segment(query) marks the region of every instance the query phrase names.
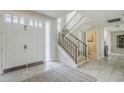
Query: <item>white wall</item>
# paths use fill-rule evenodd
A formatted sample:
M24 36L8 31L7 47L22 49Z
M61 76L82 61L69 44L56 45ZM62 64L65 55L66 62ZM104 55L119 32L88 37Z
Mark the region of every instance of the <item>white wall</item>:
M111 48L111 53L115 53L124 54L124 48L117 48L117 35L124 35L124 31L115 31L117 32L113 31L115 32L110 32L110 36Z
M100 59L104 57L104 28L102 27L98 27L97 30L97 58Z
M56 55L57 51L57 30L56 19L52 19L51 24L51 31L50 36L51 34L50 43L50 49L51 47L50 52L51 60L54 60L52 61L57 60L57 53Z

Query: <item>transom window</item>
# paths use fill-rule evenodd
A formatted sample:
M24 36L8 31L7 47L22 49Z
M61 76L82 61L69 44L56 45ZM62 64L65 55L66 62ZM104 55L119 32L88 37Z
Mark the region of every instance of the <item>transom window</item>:
M38 27L38 22L39 21L35 20L34 25L36 27Z
M18 23L18 17L17 16L13 16L13 23Z
M42 28L42 26L43 26L41 21L39 21L39 27Z
M24 18L22 17L20 17L20 24L24 25Z
M12 17L11 19L11 15L7 14L5 16L5 22L7 22L11 23Z
M29 26L33 26L33 20L29 20Z

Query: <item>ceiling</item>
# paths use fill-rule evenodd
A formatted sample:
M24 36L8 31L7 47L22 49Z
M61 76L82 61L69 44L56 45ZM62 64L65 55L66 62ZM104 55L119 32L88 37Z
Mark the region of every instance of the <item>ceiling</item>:
M72 11L73 10L35 10L35 12L43 14L47 16L56 18L59 17L63 16Z
M108 26L107 21L108 19L119 18L120 17L124 17L124 11L122 10L79 10L80 13L83 13L81 14L87 17L87 19L90 19L92 23L96 24L96 25L100 24L99 25L103 24L107 24Z
M116 18L120 17L124 17L124 10L78 10L81 14L87 17L88 20L89 18L90 22L97 24L106 24L108 19ZM55 17L54 18L63 16L68 13L72 11L73 10L35 10L35 12L40 13L51 17Z
M78 12L85 16L86 16L87 19L86 24L87 24L91 26L104 25L104 27L112 27L109 29L114 29L116 28L119 29L119 27L117 28L116 25L120 25L124 23L124 10L78 10ZM56 18L59 17L63 16L72 11L73 10L36 10L35 12L39 13L52 17ZM119 17L123 19L123 20L119 22L109 23L107 21L108 19L119 18ZM122 25L121 28L122 30Z

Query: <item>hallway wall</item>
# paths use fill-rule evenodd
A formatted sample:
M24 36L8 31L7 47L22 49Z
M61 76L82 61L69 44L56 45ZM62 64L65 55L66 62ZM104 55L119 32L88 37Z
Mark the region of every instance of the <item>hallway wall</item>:
M104 57L104 28L102 27L98 27L97 30L97 44L98 42L97 47L97 58L100 59Z

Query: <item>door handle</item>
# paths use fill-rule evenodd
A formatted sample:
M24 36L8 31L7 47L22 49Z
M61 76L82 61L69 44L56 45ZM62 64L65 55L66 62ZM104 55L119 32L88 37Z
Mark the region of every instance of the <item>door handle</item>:
M27 49L27 45L24 45L24 49Z
M24 25L24 30L27 30L27 25Z

